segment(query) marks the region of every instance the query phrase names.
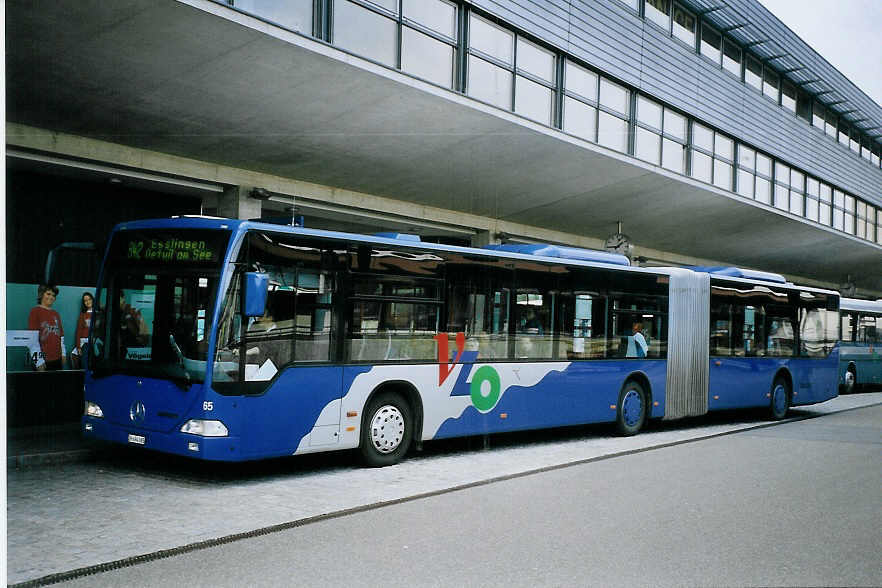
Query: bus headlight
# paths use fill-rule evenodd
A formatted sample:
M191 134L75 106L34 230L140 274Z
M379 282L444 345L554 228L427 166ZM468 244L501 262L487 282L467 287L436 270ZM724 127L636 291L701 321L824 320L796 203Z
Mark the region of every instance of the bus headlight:
M181 427L180 432L206 437L224 437L228 435L228 430L224 424L220 421L214 420L190 419Z
M84 412L85 416L88 416L96 418L103 418L103 412L99 405L93 402L89 401L85 401L85 407Z

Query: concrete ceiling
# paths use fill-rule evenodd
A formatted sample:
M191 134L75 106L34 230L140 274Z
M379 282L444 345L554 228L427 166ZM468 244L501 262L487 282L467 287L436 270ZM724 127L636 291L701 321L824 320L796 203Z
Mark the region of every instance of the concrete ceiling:
M250 170L591 237L605 238L620 219L637 246L839 284L852 274L862 288L882 292L882 248L875 246L580 141L452 93L427 85L205 0L70 0L35 4L28 0L7 0L7 121Z

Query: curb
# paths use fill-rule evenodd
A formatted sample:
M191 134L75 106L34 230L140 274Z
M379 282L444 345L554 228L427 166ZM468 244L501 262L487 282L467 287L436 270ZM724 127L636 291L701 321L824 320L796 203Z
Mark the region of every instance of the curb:
M33 467L49 466L90 461L96 457L97 453L95 449L83 449L69 450L7 456L7 469L21 469Z

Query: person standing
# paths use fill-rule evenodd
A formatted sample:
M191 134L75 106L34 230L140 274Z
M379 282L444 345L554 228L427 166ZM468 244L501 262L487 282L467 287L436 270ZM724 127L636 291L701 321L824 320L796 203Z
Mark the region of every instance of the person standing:
M64 334L60 314L51 308L55 301L59 291L57 287L49 285L40 285L38 289L37 306L33 307L29 314L28 325L29 330L38 331L39 337L40 351L35 359L35 363L37 371L56 370L63 369L66 364L66 356L63 338Z
M83 354L82 344L87 340L92 322L94 299L90 292L83 292L81 300L81 312L78 319L75 335L75 346L71 354L72 365L73 369L78 369L82 368Z
M636 357L641 358L647 357L648 345L642 332L643 326L642 322L634 322L632 326L633 338L635 345Z

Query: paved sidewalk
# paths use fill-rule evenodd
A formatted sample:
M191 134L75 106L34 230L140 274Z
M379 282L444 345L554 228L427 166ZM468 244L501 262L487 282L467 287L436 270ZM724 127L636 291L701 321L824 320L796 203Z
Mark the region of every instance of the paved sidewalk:
M358 467L351 455L322 454L237 466L210 464L128 452L96 457L95 462L8 470L8 582L32 580L54 573L125 559L360 507L443 491L534 471L773 424L746 410L723 418L690 419L656 426L638 436L619 438L603 427L555 435L537 434L513 444L511 437L492 440L490 451L452 447L441 452L432 448L395 466L376 469ZM882 393L847 395L821 404L794 410L796 418L818 416L855 408L882 404Z

